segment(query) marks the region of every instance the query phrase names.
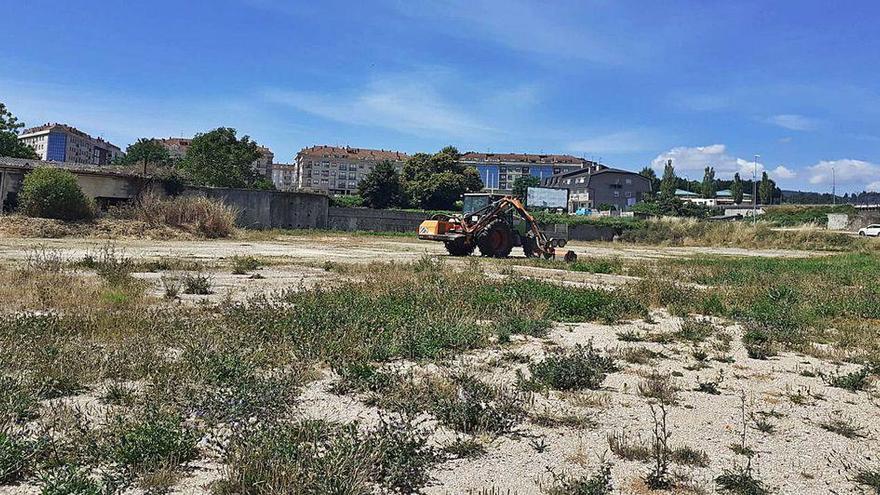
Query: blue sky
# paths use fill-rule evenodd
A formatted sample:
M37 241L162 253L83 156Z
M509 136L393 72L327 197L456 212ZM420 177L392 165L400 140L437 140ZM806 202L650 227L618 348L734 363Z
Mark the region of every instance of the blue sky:
M124 146L138 138L188 135L224 124L274 149L277 162L290 162L298 149L317 143L429 152L451 143L463 151L571 153L634 170L672 158L680 174L697 179L706 165L713 165L722 178L741 170L751 175L753 155L782 187L829 191L834 167L839 191L880 190L880 34L876 26L880 5L869 1L593 1L439 0L426 3L400 0L295 2L275 0L149 1L3 1L4 28L0 32L0 99L28 124L63 121Z

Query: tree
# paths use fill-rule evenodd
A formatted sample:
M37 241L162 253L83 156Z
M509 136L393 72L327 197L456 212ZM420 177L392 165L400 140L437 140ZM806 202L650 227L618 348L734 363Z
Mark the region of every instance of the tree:
M459 162L460 154L456 148L449 146L432 155L418 153L410 157L403 166L402 177L405 193L410 205L424 209L452 209L464 192L478 191L482 189L483 185L476 170L472 167L467 167Z
M78 220L91 217L93 213L93 207L90 198L86 197L78 184L74 175L66 170L55 168L37 168L26 175L23 180L19 201L22 213L29 216L67 220Z
M734 204L741 204L743 200L744 193L743 186L739 173L735 173L734 177L733 182L730 187L731 194Z
M18 131L26 125L19 121L7 108L4 103L0 103L0 156L16 158L35 159L39 159L39 156L33 148L19 141L18 136Z
M648 178L651 182L651 190L653 194L659 194L661 182L653 168L646 166L638 174L642 176Z
M677 180L671 158L669 159L664 166L664 171L660 186L660 196L667 199L670 198L675 197L675 192L677 184Z
M762 204L769 204L772 202L772 198L775 186L770 179L766 171L763 171L761 181L759 185L759 193Z
M158 141L154 139L142 138L127 147L125 156L122 159L122 163L126 165L143 165L144 167L148 164L157 165L164 165L170 162L170 155L167 149Z
M237 139L235 129L222 127L194 136L186 155L178 166L197 184L218 187L231 187L235 188L256 187L265 188L266 184L265 178L254 169L252 164L260 155L256 143L247 136Z
M399 173L395 169L393 165L390 161L383 161L375 166L372 171L363 178L359 184L359 194L363 200L363 205L373 208L386 208L396 206L403 206L404 200L404 195Z
M535 176L527 175L529 176L521 176L516 178L513 183L512 190L513 195L521 199L526 199L529 186L530 187L539 187L541 183L541 179Z
M701 186L701 191L703 198L711 199L716 197L716 193L715 172L713 167L706 167L704 171L704 177Z

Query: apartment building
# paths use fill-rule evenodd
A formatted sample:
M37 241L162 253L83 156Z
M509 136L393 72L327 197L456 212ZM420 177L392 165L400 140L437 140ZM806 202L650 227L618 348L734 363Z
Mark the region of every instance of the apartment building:
M42 160L46 161L69 162L97 165L108 165L118 156L122 156L123 152L120 148L100 138L94 138L86 133L66 124L48 123L41 126L30 128L23 131L18 137L21 142L28 145L34 149Z
M588 160L568 155L543 154L497 153L483 153L469 152L461 155L460 163L476 168L482 180L486 190L503 193L512 191L514 180L520 177L527 176L533 176L542 179L555 175L581 169L588 166L597 164Z
M192 138L177 138L172 137L168 138L160 138L155 140L168 150L169 154L172 159L183 159L192 143ZM253 168L261 175L267 179L272 181L272 166L274 159L274 153L268 148L264 146L257 146L260 153L260 157L252 163Z
M646 194L651 192L651 180L639 174L624 170L610 168L600 164L594 164L586 168L556 175L546 178L542 182L543 186L548 187L569 189L569 212L575 212L580 209L594 209L602 205L613 205L618 211L623 211L642 200Z
M321 192L333 195L345 195L356 194L359 182L378 164L387 160L400 170L409 156L405 153L396 151L319 145L302 149L295 157L295 189L316 192Z
M272 181L276 189L282 191L290 191L296 189L297 177L296 172L297 168L295 164L288 164L276 163L272 165Z

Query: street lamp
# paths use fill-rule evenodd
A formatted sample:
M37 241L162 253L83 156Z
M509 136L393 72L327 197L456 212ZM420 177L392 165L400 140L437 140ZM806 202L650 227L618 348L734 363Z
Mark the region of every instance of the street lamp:
M756 216L757 194L757 174L756 176L758 159L761 158L759 154L754 155L753 178L753 194L752 198L753 208L753 225L756 225Z

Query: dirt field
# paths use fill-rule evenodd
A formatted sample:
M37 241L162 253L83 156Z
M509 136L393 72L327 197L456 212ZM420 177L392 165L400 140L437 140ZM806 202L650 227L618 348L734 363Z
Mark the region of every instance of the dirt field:
M728 469L747 465L767 490L777 493L850 493L865 489L843 465L872 463L880 445L877 395L872 387L855 391L833 386L823 377L858 372L861 366L840 359L844 354L782 352L767 359L752 359L743 345L743 326L722 318L695 319L654 308L646 318L613 323L554 323L545 336L511 335L509 343L497 342L438 362L394 359L381 368L417 376L467 371L484 382L516 390L533 365L558 352L589 344L622 363L597 390L525 390L527 419L504 434L464 434L424 413L421 425L429 431L429 444L440 449L458 439L473 440L486 450L483 455L445 458L431 467L425 494L480 493L558 493L561 476L589 476L604 461L611 462L614 493L713 493L721 488L715 480ZM303 235L256 241L117 241L113 245L123 256L140 261L170 259L202 262L211 278L213 295L180 295L185 302L221 303L294 288L326 287L360 275L334 269L332 264L405 263L445 253L441 244L394 237L326 235ZM341 378L328 367L317 367L316 378L305 385L297 401L295 417L342 422L358 421L362 428L377 424L384 413L368 391L341 394L333 388ZM820 256L814 252L729 249L638 247L593 243L570 243L580 260L603 258L651 261L707 255L770 259ZM691 458L671 462L669 476L675 488L651 492L644 478L652 463L640 453L622 454L609 446L612 437L628 439L632 451L650 451L653 427L651 404L660 402L668 413L668 442L670 449L691 448ZM617 273L585 273L485 259L478 264L490 277L503 278L519 275L582 287L618 288L640 279L637 275ZM34 254L35 250L50 250L73 262L100 251L106 241L75 239L45 240L0 239L0 264L11 268ZM197 459L188 462L170 489L172 493L206 493L227 474L218 454L202 441ZM91 384L83 393L58 400L74 404L99 418L107 408L99 399L100 384ZM676 336L695 321L709 329L710 337L675 339L634 339L632 335ZM232 275L228 265L233 256L259 257L263 266L246 274ZM162 299L162 272L134 272L135 277L150 282L149 295ZM41 493L37 482L0 487L0 493ZM448 258L444 266L457 270L474 270L473 261ZM652 384L673 394L660 400L646 391ZM736 448L746 447L753 454L744 457Z

